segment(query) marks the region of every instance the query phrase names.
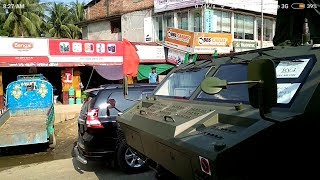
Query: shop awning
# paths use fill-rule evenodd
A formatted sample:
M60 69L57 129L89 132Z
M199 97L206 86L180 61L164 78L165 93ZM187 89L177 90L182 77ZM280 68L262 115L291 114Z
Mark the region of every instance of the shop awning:
M166 64L154 64L152 65L139 65L138 72L138 74L137 79L140 80L148 79L149 75L150 72L151 74L151 69L152 67L156 67L156 71L158 75L168 70L174 68L172 67L176 67L174 65Z

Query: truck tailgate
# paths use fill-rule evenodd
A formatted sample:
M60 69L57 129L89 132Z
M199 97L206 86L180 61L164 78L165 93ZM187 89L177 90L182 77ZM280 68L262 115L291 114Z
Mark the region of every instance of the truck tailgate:
M19 116L15 117L15 116L9 118L0 128L0 147L16 146L21 145L33 144L44 143L48 141L46 126L47 116L45 115L34 115L32 116Z

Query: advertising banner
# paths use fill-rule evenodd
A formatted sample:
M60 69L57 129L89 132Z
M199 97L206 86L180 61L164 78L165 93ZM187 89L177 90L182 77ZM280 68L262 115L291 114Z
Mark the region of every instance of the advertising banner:
M48 41L47 39L25 38L0 38L1 42L0 55L0 66L4 66L13 63L48 63L49 61L48 57L49 53Z
M256 49L258 44L256 41L251 41L247 40L249 41L241 40L234 40L233 42L233 46L235 50L235 52L238 52L251 50Z
M157 46L139 45L135 45L138 50L137 53L140 59L140 62L151 63L161 63L166 62L165 55L165 51L163 46Z
M156 13L161 12L178 9L190 7L194 7L197 5L205 4L206 1L204 0L154 0L154 12Z
M50 54L49 59L50 63L75 63L90 64L94 63L111 64L122 64L123 60L123 49L122 42L93 41L81 40L57 39L50 39L49 42Z
M173 48L189 52L191 52L193 47L194 33L195 32L178 29L168 27L166 33L165 42L164 44L166 47Z
M146 17L148 18L144 18L144 41L147 42L153 42L153 35L152 37L153 33L152 21L152 17Z
M172 49L168 49L168 60L167 60L168 62L173 64L178 65L182 64L185 58L185 54L187 53L182 52Z
M212 54L216 49L217 51L217 53L220 54L230 53L230 52L232 48L232 34L216 33L195 33L194 40L194 46L193 53L204 54Z

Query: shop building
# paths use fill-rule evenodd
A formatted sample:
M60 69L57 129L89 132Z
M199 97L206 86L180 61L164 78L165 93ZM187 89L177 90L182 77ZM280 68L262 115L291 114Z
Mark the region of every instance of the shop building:
M154 3L153 28L153 34L155 42L164 42L165 40L167 29L169 27L183 30L192 31L196 33L214 33L231 34L232 38L233 51L239 52L240 51L273 46L272 41L275 31L275 24L278 2L274 0L263 0L263 6L261 6L261 0L252 0L248 1L242 0L182 0L178 1L168 0L155 0ZM261 12L263 9L263 15ZM179 52L174 53L179 54Z
M151 66L157 66L160 73L168 70L163 67L169 68L171 66L165 65L166 61L164 47L160 46L154 42L152 23L153 6L154 0L125 0L121 1L117 0L93 0L85 6L86 21L79 24L83 30L83 39L94 40L113 40L120 41L125 38L135 44L140 58L141 68L139 65L139 71L137 79L132 79L132 82L135 82L146 79L146 69L150 69L151 73ZM115 75L114 73L110 77L110 73L105 73L107 72L118 72L122 65L118 66L114 66L94 67L97 73L106 79L115 80L122 79L122 76Z
M87 86L89 82L97 81L102 83L101 79L95 78L91 78L92 67L106 67L121 66L123 63L123 43L119 41L97 41L81 40L59 39L25 38L0 38L2 45L0 51L0 109L3 105L5 97L4 91L6 87L10 82L15 81L18 75L39 74L43 74L51 84L55 87L56 91L55 93L64 104L68 104L68 98L71 86L74 91L78 91L82 89L80 84L82 82L84 86ZM121 70L118 74L122 74Z
M78 24L82 27L83 33L83 39L96 40L107 40L120 41L125 38L132 42L145 42L144 24L147 23L151 24L151 18L153 10L153 0L121 0L123 1L115 0L93 0L85 6L86 21ZM151 37L151 34L148 36Z

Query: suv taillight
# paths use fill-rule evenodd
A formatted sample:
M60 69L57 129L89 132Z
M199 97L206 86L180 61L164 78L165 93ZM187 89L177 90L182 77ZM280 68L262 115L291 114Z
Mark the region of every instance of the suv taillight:
M92 128L104 128L100 121L99 122L98 115L99 109L90 109L88 112L86 120L86 126Z

